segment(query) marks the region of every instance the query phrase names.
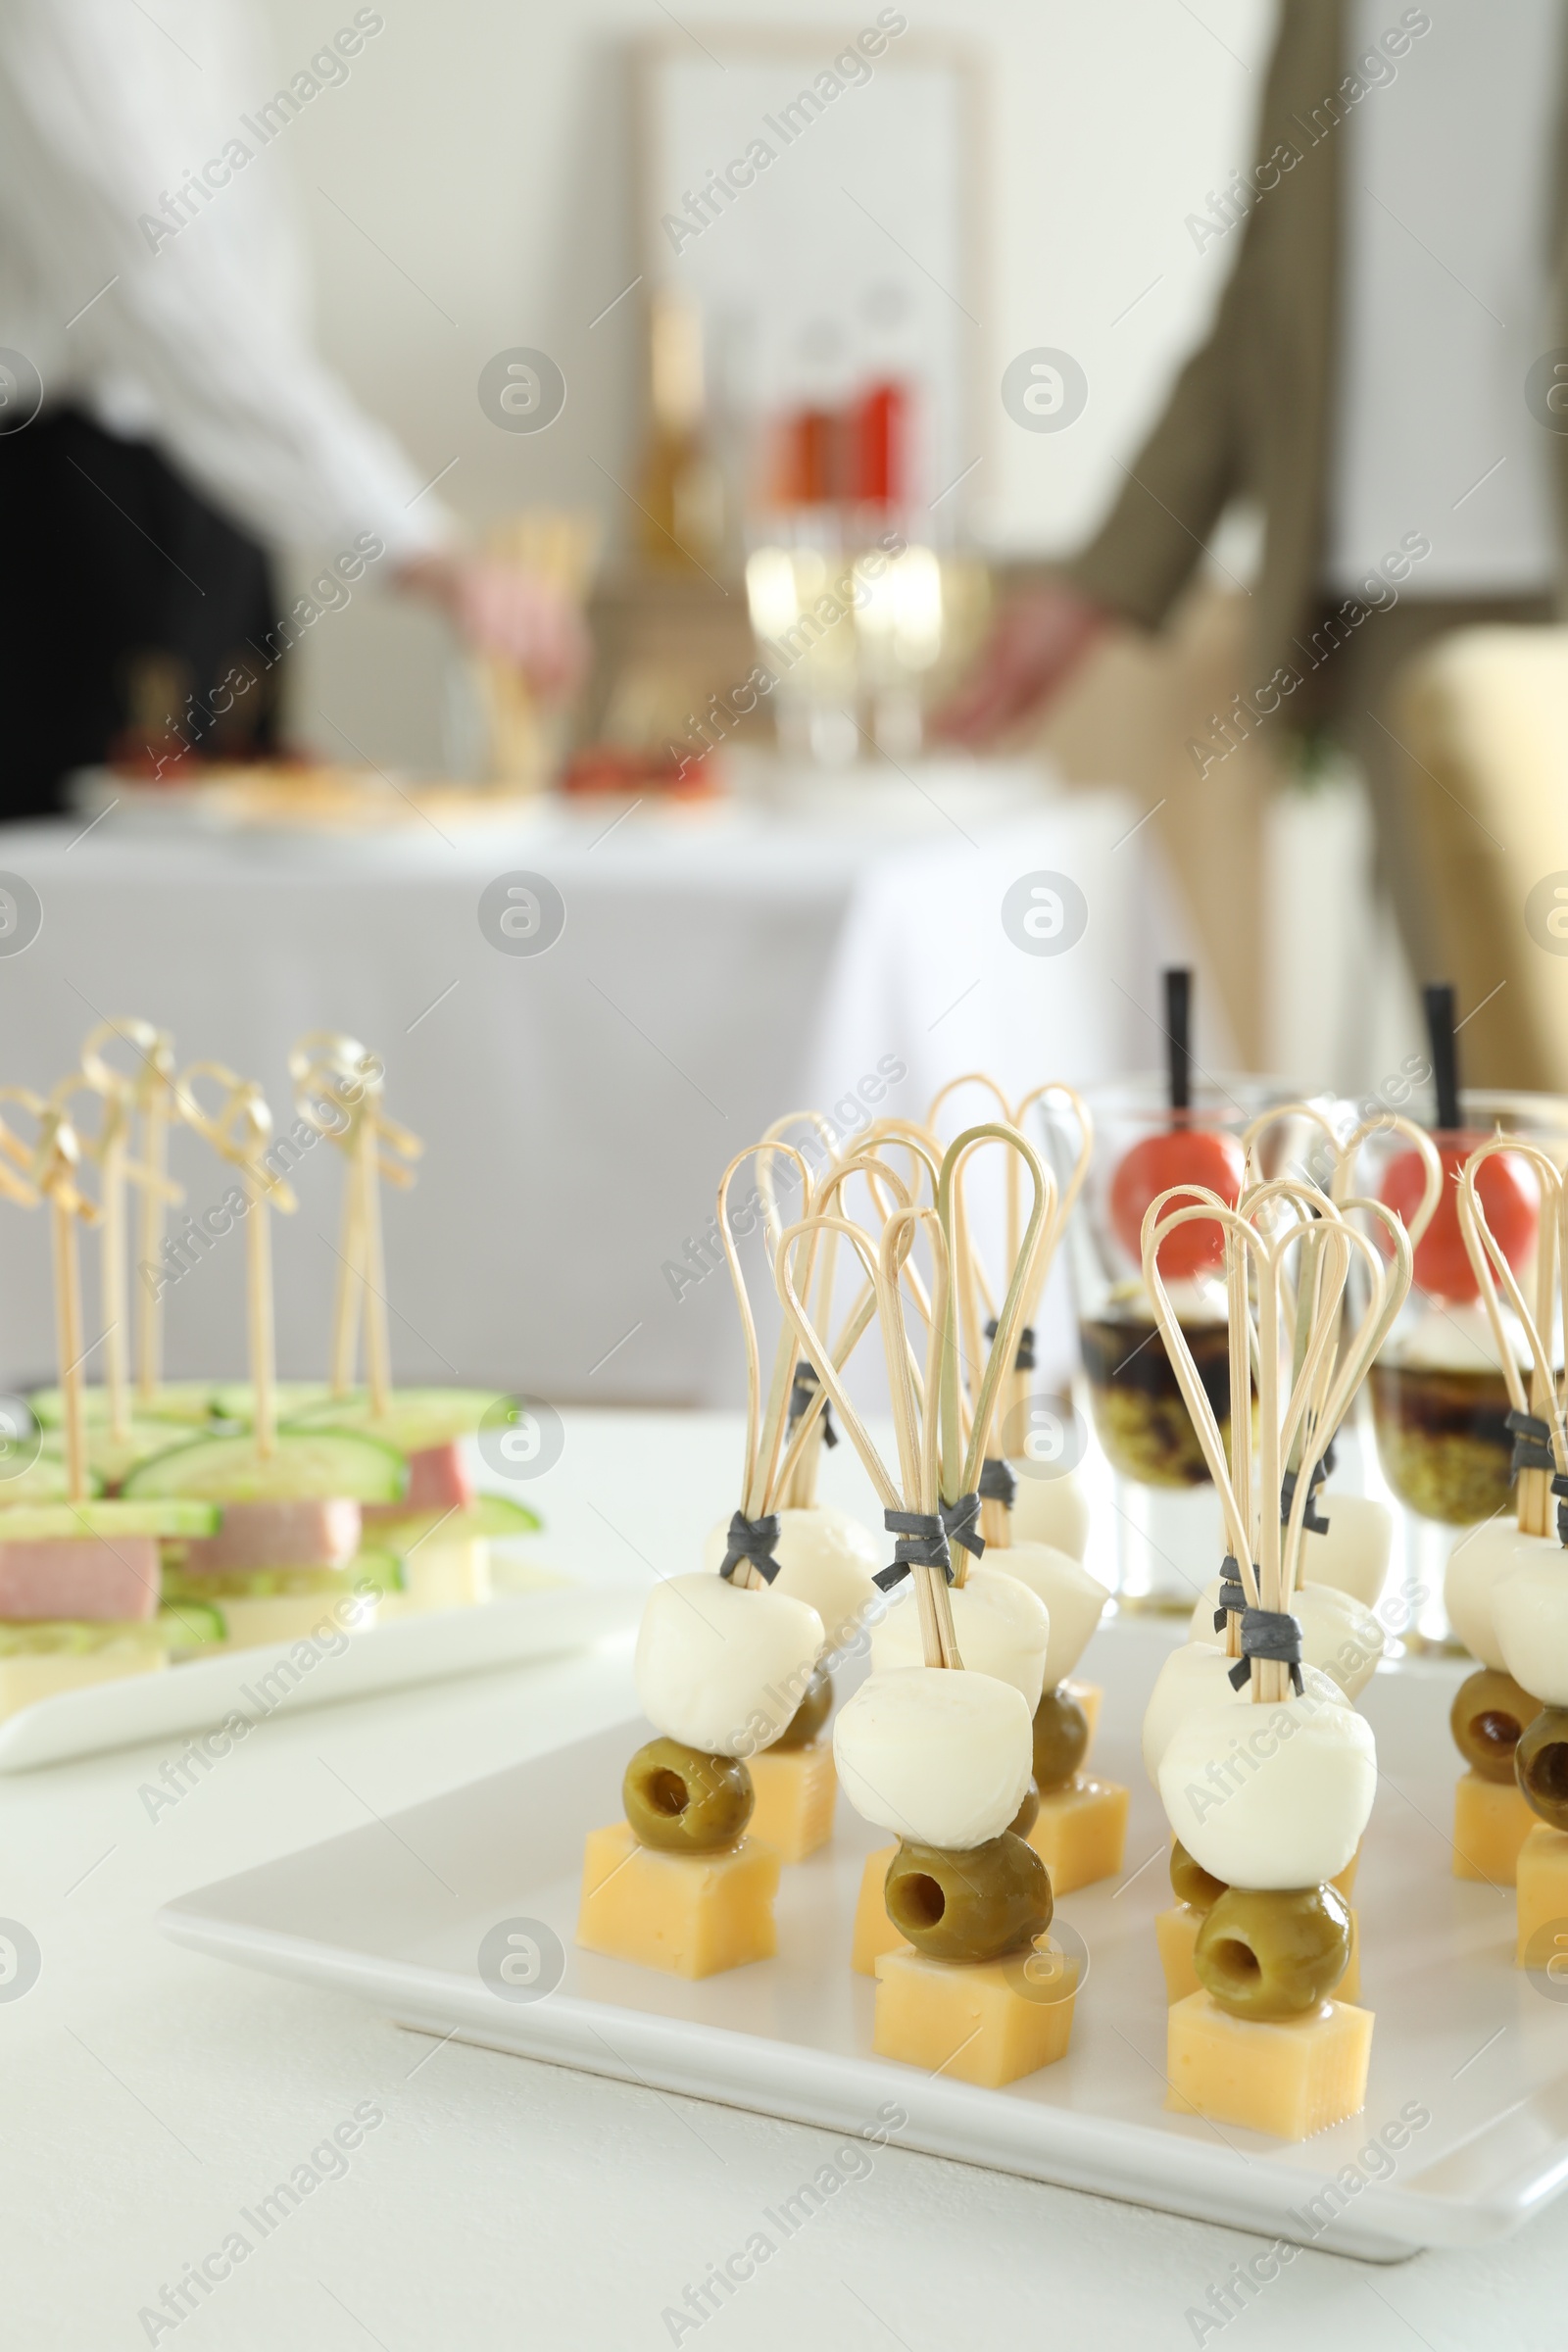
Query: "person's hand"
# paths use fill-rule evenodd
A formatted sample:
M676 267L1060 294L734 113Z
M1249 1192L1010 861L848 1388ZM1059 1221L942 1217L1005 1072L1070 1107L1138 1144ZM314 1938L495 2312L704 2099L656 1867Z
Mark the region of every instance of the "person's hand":
M589 649L585 628L577 611L548 579L519 565L492 559L458 555L427 558L404 565L398 576L399 585L439 605L473 649L516 667L540 695L550 700L564 695L579 683L587 667Z
M935 735L971 748L984 747L1047 702L1067 680L1110 618L1103 609L1062 582L1050 582L1016 595L1004 606L969 672L933 721Z

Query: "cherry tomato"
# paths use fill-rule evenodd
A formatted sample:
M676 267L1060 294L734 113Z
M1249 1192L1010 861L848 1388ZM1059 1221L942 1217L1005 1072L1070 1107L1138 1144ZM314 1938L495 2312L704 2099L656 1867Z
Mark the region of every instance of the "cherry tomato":
M1245 1172L1245 1156L1238 1139L1224 1132L1181 1129L1144 1139L1125 1154L1112 1179L1109 1200L1110 1220L1119 1243L1136 1261L1141 1258L1143 1219L1151 1201L1176 1186L1193 1185L1217 1194L1230 1206L1238 1200ZM1165 1281L1189 1279L1224 1263L1224 1234L1219 1224L1196 1219L1169 1234L1159 1247L1157 1268Z
M1458 1178L1470 1153L1486 1139L1482 1134L1436 1138L1444 1174L1443 1193L1431 1223L1415 1253L1414 1280L1430 1296L1454 1303L1475 1301L1480 1291L1458 1224ZM1477 1180L1480 1200L1493 1235L1515 1272L1529 1255L1537 1234L1540 1194L1530 1164L1509 1153L1495 1153L1483 1163ZM1413 1151L1396 1154L1386 1172L1381 1199L1407 1223L1419 1208L1425 1186L1425 1172L1419 1155Z

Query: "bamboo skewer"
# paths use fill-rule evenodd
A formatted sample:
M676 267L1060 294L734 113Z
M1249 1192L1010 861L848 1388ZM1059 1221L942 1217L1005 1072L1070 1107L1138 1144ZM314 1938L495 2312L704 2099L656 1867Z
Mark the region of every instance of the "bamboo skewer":
M257 1454L264 1460L273 1456L276 1442L275 1356L270 1208L292 1214L298 1203L290 1186L264 1161L272 1132L271 1115L259 1086L216 1062L193 1063L174 1083L180 1115L218 1153L240 1171L246 1187L246 1279L248 1348L252 1394L252 1429ZM209 1115L194 1090L197 1079L209 1079L226 1090L218 1113Z
M381 1104L385 1073L377 1055L344 1033L318 1031L305 1034L291 1050L288 1064L298 1115L340 1148L345 1155L345 1182L328 1356L328 1383L334 1399L349 1395L362 1341L371 1421L385 1419L393 1401L386 1278L379 1186L383 1179L405 1189L416 1181L411 1163L423 1152L422 1141L388 1117ZM322 1101L329 1098L340 1117L326 1118Z
M73 1126L63 1110L51 1105L44 1108L33 1174L38 1195L47 1200L50 1213L59 1373L66 1450L68 1500L82 1504L89 1496L84 1398L82 1315L77 1222L97 1223L98 1212L76 1185L81 1151Z
M1480 1146L1465 1162L1458 1189L1458 1222L1495 1345L1513 1411L1544 1423L1558 1471L1568 1473L1568 1439L1565 1435L1563 1404L1548 1348L1558 1303L1558 1265L1564 1216L1564 1186L1561 1172L1544 1150L1518 1139L1496 1136ZM1479 1170L1488 1158L1503 1151L1530 1163L1541 1188L1542 1207L1538 1231L1535 1310L1527 1307L1521 1286L1489 1226L1478 1187ZM1549 1470L1522 1468L1516 1478L1516 1522L1520 1534L1544 1537L1552 1533ZM1524 1333L1531 1358L1528 1392L1502 1318L1499 1287ZM1568 1264L1563 1264L1563 1306L1568 1310Z

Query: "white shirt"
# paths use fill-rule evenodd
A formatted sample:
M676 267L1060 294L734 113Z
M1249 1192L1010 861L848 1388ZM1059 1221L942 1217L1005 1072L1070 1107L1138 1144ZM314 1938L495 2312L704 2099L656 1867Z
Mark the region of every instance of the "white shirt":
M220 510L267 540L340 551L366 529L378 535L394 563L444 544L450 522L390 434L367 416L311 347L301 253L289 211L287 154L270 154L256 114L287 80L271 67L246 0L158 0L156 19L127 0L0 0L0 345L22 353L41 374L46 406L71 399L126 438L150 438ZM166 237L145 222L180 222L160 205L205 168L211 201L186 194L191 217ZM373 36L342 73L370 70ZM341 85L322 87L308 104L341 104ZM292 122L278 109L276 137L286 150Z
M1561 0L1423 0L1432 24L1401 59L1383 61L1396 78L1368 89L1340 126L1345 243L1338 384L1338 447L1330 496L1325 585L1349 591L1411 531L1426 534L1433 550L1406 585L1409 596L1522 594L1554 588L1559 574L1552 437L1527 411L1524 389L1530 364L1559 338L1552 308L1554 145L1563 86ZM1393 0L1349 0L1350 68L1401 21Z

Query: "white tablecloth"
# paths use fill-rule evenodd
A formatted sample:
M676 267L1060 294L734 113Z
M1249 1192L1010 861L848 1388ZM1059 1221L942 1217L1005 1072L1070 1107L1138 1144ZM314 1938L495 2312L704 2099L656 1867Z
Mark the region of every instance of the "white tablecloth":
M286 1125L288 1045L307 1028L348 1029L384 1057L390 1111L427 1140L416 1190L385 1202L398 1377L466 1380L587 1399L729 1400L741 1364L723 1274L694 1284L670 1273L711 1215L724 1163L786 1108L839 1103L850 1126L858 1085L893 1065L906 1070L876 1108L918 1118L946 1077L980 1064L1019 1091L1049 1076L1085 1081L1159 1059L1157 965L1185 945L1142 810L1116 792L1041 801L1018 815L982 820L950 779L944 809L914 794L921 823L794 820L747 808L665 816L546 813L510 835L446 840L424 826L398 843L313 844L275 837L136 837L111 817L77 840L68 826L17 828L0 837L0 866L28 880L43 902L43 930L24 954L0 957L0 1076L47 1089L70 1067L95 1019L140 1014L173 1030L181 1062L215 1056L261 1080ZM280 1369L313 1378L322 1369L341 1161L323 1145L298 1167L299 1215L274 1221ZM239 1372L242 1244L230 1240L168 1292L169 1367L174 1375ZM0 1381L12 1382L52 1362L45 1233L40 1220L0 1205ZM487 882L517 868L545 873L564 895L566 928L546 955L500 954L481 933L476 906ZM1067 954L1025 955L1004 933L1000 906L1009 883L1038 869L1068 874L1088 900L1088 931ZM175 1166L197 1210L219 1200L229 1179L193 1136L176 1137Z
M168 1944L150 1923L159 1902L361 1825L616 1720L634 1707L623 1650L302 1715L284 1707L155 1819L138 1795L167 1758L144 1748L0 1784L5 1860L0 1914L23 1923L41 1946L41 1974L25 1997L2 2003L5 2341L34 2352L109 2352L150 2340L137 2316L367 2100L385 2116L356 2153L267 2239L159 2344L175 2352L657 2352L672 2340L662 2315L833 2154L832 2134L466 2046L404 2035L356 2000L230 1967ZM1239 2233L889 2147L850 2196L828 2202L729 2307L680 2341L703 2352L940 2352L951 2346L1105 2346L1105 2352L1175 2352L1199 2338L1190 2319L1263 2243ZM1503 2244L1381 2269L1312 2250L1206 2343L1289 2352L1381 2352L1408 2342L1435 2352L1561 2352L1565 2276L1560 2203ZM568 1413L563 1458L537 1489L550 1525L535 1548L571 1570L614 1580L686 1566L734 1481L741 1445L737 1418ZM826 1494L875 1518L859 1468L844 1446L825 1463Z

